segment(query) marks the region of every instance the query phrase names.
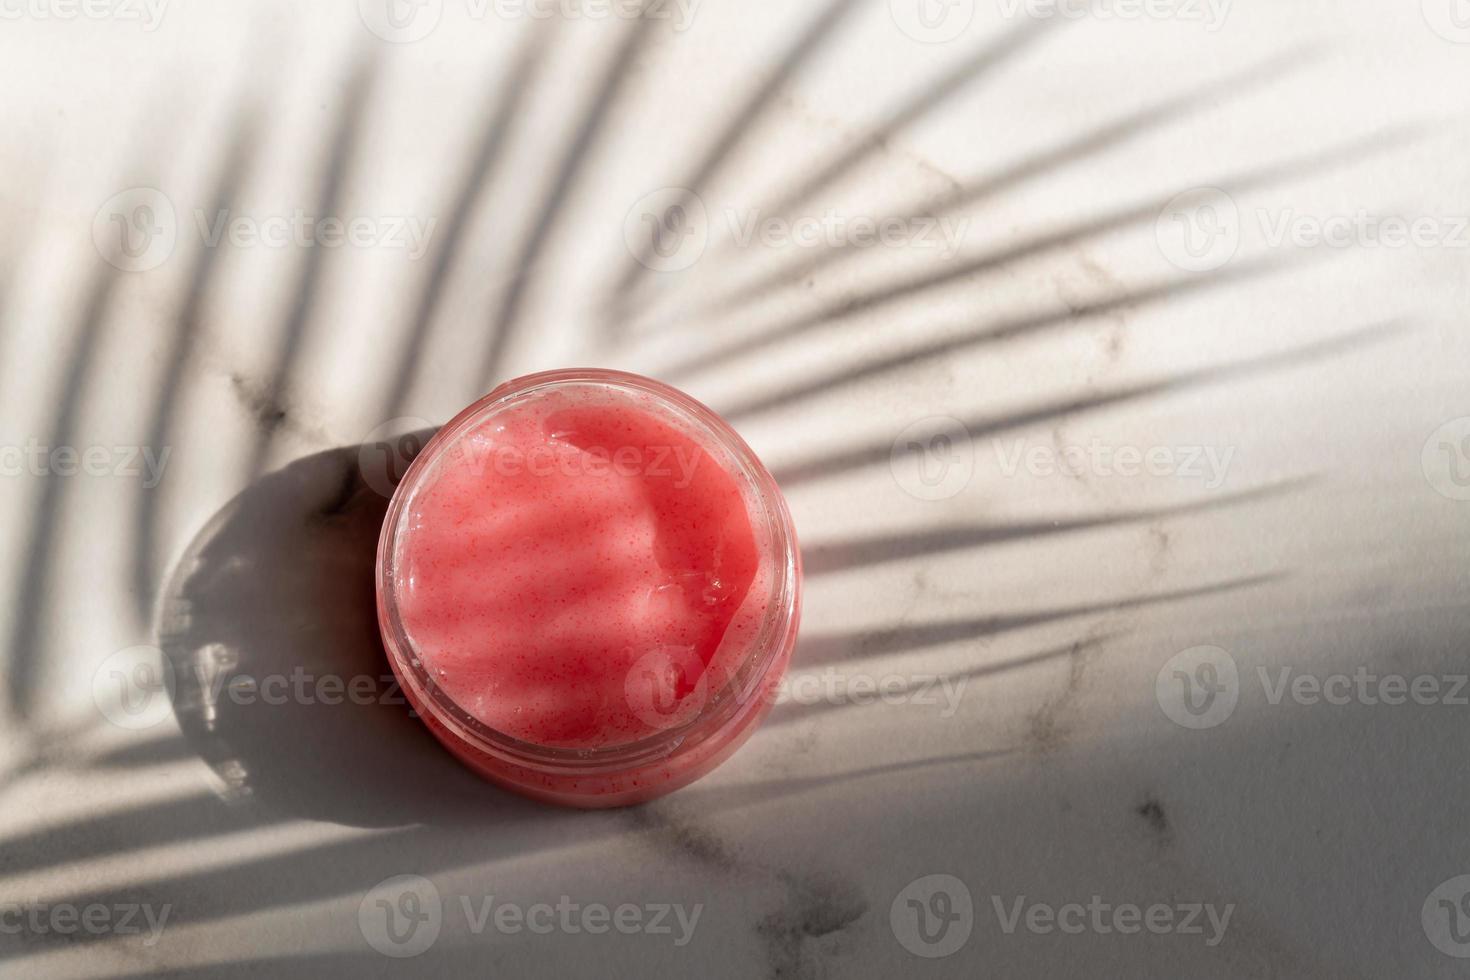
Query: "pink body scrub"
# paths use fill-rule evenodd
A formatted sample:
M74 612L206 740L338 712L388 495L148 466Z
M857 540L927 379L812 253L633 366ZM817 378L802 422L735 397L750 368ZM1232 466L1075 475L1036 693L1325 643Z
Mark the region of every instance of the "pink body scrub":
M533 375L504 385L439 431L412 466L394 496L378 551L379 618L392 664L410 700L439 739L484 777L531 797L583 807L619 806L643 801L687 785L726 759L763 719L795 643L801 572L790 516L772 478L741 439L713 412L669 387L635 376L596 370Z

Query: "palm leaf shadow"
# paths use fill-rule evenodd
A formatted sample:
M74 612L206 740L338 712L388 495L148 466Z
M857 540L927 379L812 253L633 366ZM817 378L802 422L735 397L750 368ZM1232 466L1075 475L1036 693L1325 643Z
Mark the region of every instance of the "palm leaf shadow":
M687 207L728 164L741 142L748 138L764 114L770 109L779 93L823 48L835 39L837 30L848 15L861 6L858 0L829 0L828 5L814 18L777 64L750 93L687 176L674 184L681 192L668 208ZM639 282L649 270L653 241L651 237L632 257L617 280L607 303L608 340L615 343L620 340L623 319Z
M195 354L206 303L218 272L221 248L201 243L189 274L184 299L175 320L165 357L166 365L143 445L160 451L172 441L183 388ZM140 491L137 501L133 548L133 591L140 620L147 617L154 601L161 546L159 525L160 487ZM248 181L257 149L258 119L254 106L241 106L234 121L220 172L210 198L209 214L215 215L231 208L242 187Z
M736 358L757 355L774 345L840 320L914 298L933 289L1000 270L1036 256L1073 246L1089 239L1154 220L1175 193L1170 193L1112 210L1095 217L961 262L953 262L934 272L878 285L825 308L792 317L667 367L668 374L677 378L726 364ZM1364 154L1399 146L1418 131L1410 128L1397 128L1245 173L1220 177L1211 182L1212 186L1230 187L1236 194L1361 160ZM1244 263L1202 279L1233 275L1248 264Z
M575 189L587 160L608 124L611 115L630 81L634 64L653 38L655 22L644 3L643 13L627 31L599 79L583 116L555 171L532 226L512 266L512 276L492 321L478 375L482 392L491 387L512 347L531 280L537 273L542 257L557 227L569 197Z
M1055 27L1045 20L1033 20L1019 25L980 49L907 98L845 149L839 151L791 187L779 192L778 203L762 211L777 217L785 216L872 158L904 129L915 124L944 105L947 100L1022 53ZM616 309L620 321L635 312L646 312L650 302L636 303L625 287ZM716 242L703 261L724 269L723 253L732 247L732 240L727 238L722 242ZM646 270L632 275L635 280Z
M29 536L20 553L21 576L13 612L15 618L9 641L8 697L10 710L17 719L27 722L34 706L43 642L41 627L49 609L56 539L73 480L49 471L41 479L40 496L29 524ZM78 440L84 396L96 375L103 332L108 321L120 271L112 262L99 261L86 290L80 321L75 329L62 384L62 395L46 446L74 446Z
M276 337L276 348L270 369L258 384L237 376L235 385L255 416L257 429L245 472L249 480L261 474L282 426L289 422L289 408L297 387L300 356L307 347L312 330L321 324L321 317L314 316L326 262L326 249L309 246L302 251L296 282L285 315ZM336 112L335 127L328 140L313 213L320 216L341 214L347 184L361 151L362 129L381 64L375 53L360 54L346 80L341 101Z
M382 879L384 853L412 853L416 872L430 875L558 847L572 834L583 841L620 832L614 819L564 814L494 795L462 805L450 803L464 824L387 830L290 854L251 858L222 868L167 875L123 888L89 888L61 897L79 906L157 900L181 905L181 924L199 924L363 892ZM304 814L290 807L272 816L196 799L86 819L18 840L32 853L99 857L155 843L202 842ZM492 325L481 373L487 382L500 370L519 323L527 277L537 267L646 36L642 23L622 41L550 185ZM1270 581L1262 578L1108 602L810 637L802 645L802 665L849 663L853 657L877 657L1155 603L1178 601ZM965 421L972 437L1314 362L1384 337L1391 331L1377 326L1279 354L1256 357L1105 392L1051 400ZM801 181L780 199L780 208L794 208L849 175L881 141L935 108L962 82L996 65L1032 37L1026 32L986 49L906 103L863 140ZM66 491L52 479L44 488L26 555L30 564L12 643L12 702L30 704L39 621L49 569L48 544L54 535ZM283 405L289 402L312 321L321 259L310 253L301 266L293 303L279 337L274 369L258 400L265 423L250 456L252 478L262 470ZM1056 527L968 527L951 542L925 535L843 541L815 551L817 574L1058 532ZM374 505L354 482L356 460L339 452L308 461L311 470L275 476L337 491L313 500L322 505L303 517L331 530L350 520L369 525ZM468 225L452 230L428 276L404 336L399 375L389 384L389 404L395 411L407 403L407 381L418 369L442 290L452 275ZM91 353L110 304L115 274L101 269L91 284L52 441L63 445L77 428L78 398L97 368ZM692 802L752 804L846 780L871 778L933 765L970 764L1006 754L983 752L890 765L835 776L691 793ZM320 194L323 214L335 209L352 162L373 68L363 62L344 102ZM886 439L795 460L777 473L788 486L835 476L891 459L893 444ZM490 123L454 199L468 214L497 158L506 127ZM742 405L737 414L784 406L862 376L846 372ZM1006 664L975 666L965 676L981 677L1075 653L1075 645ZM945 356L972 348L973 337L963 343L906 354L860 370L890 370L916 358ZM738 137L733 127L694 172L714 171ZM272 960L277 965L362 962L357 954ZM1069 531L1147 518L1137 515L1113 515L1075 521ZM188 362L188 326L174 339L168 377L177 361ZM141 753L141 760L179 758L176 745L156 745ZM1014 336L1049 324L1022 317L1002 329ZM509 121L517 104L513 96L486 117ZM170 414L177 396L167 391L151 427ZM735 118L758 115L763 92L758 91ZM877 293L874 303L909 298L921 290L900 288L892 296ZM371 825L396 828L405 815L395 811ZM191 654L217 640L192 637L184 646ZM20 871L47 866L45 856L18 863ZM260 742L295 762L280 740ZM103 766L129 763L123 753L98 760ZM1081 159L1106 143L1079 142ZM222 562L240 557L234 546L219 551ZM237 538L263 525L245 523L235 529ZM1178 294L1161 285L1156 299ZM1137 293L1111 303L1141 302ZM318 819L340 819L332 812L311 814ZM16 652L31 651L29 665Z
M1405 324L1397 321L1360 327L1331 338L1276 353L1181 373L1149 382L1119 387L1113 390L1055 399L997 415L980 415L958 420L969 438L974 439L1058 419L1168 395L1204 385L1214 385L1316 362L1400 335ZM805 458L775 469L775 474L784 487L838 476L887 461L904 451L890 440L877 440L822 455Z
M458 265L477 210L498 169L514 125L519 121L525 100L539 78L544 65L551 33L540 30L521 45L520 53L498 85L492 86L483 114L479 137L461 182L447 203L447 215L430 268L421 288L411 323L393 362L397 366L384 399L384 419L398 416L407 404L410 386L418 375L444 294L452 274Z
M1028 541L1051 536L1155 522L1254 502L1306 487L1315 481L1295 479L1250 490L1167 507L1105 513L1096 515L1005 523L953 525L926 531L897 532L814 544L802 548L804 576L813 577L1018 541Z
M912 219L944 216L994 198L1002 193L1150 134L1196 110L1211 107L1224 99L1237 99L1267 83L1275 82L1313 60L1308 50L1292 50L1228 78L1213 81L1101 124L1088 132L1065 139L1026 158L1004 165L1000 170L931 198L908 201L883 211L887 214L905 215ZM809 280L813 275L861 252L849 242L814 251L807 260L779 267L696 307L692 316L729 314L778 290L787 289Z

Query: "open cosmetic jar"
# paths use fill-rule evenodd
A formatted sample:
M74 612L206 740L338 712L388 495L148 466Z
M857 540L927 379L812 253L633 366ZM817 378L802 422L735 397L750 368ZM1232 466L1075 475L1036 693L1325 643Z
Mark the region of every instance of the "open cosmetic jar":
M795 645L800 612L801 570L797 539L788 508L772 476L734 430L712 410L667 385L639 376L603 370L568 370L527 376L504 384L443 427L413 462L393 496L379 543L376 576L379 623L390 663L412 707L444 745L481 776L516 792L551 803L596 808L636 804L683 787L711 771L744 743L769 710Z

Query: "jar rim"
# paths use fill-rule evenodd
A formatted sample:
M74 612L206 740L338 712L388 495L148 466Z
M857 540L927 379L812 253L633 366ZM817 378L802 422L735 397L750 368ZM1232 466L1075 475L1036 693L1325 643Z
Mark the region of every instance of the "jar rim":
M739 434L716 412L679 390L651 378L620 371L586 368L540 372L508 381L467 407L434 434L406 471L391 499L379 539L375 575L380 630L391 666L417 708L428 712L474 749L519 766L566 775L590 775L636 768L663 760L725 729L753 699L764 695L763 679L786 659L794 645L800 610L800 554L792 517L773 476ZM759 521L770 547L772 569L770 591L762 620L717 691L707 691L703 703L693 717L630 742L590 748L546 746L512 736L480 721L451 698L426 670L400 618L396 573L397 548L410 502L423 487L436 461L470 429L507 401L553 387L584 384L625 389L652 396L714 438L753 491L746 495L752 521Z

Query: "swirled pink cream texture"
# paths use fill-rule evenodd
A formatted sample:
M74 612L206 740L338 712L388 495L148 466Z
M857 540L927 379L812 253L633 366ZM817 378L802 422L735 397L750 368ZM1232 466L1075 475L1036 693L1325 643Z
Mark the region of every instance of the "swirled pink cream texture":
M546 748L602 748L634 742L694 714L749 650L766 612L769 562L753 528L747 487L699 431L640 393L591 385L553 390L509 404L460 438L439 460L411 502L398 546L401 621L430 679L461 708L496 732Z

